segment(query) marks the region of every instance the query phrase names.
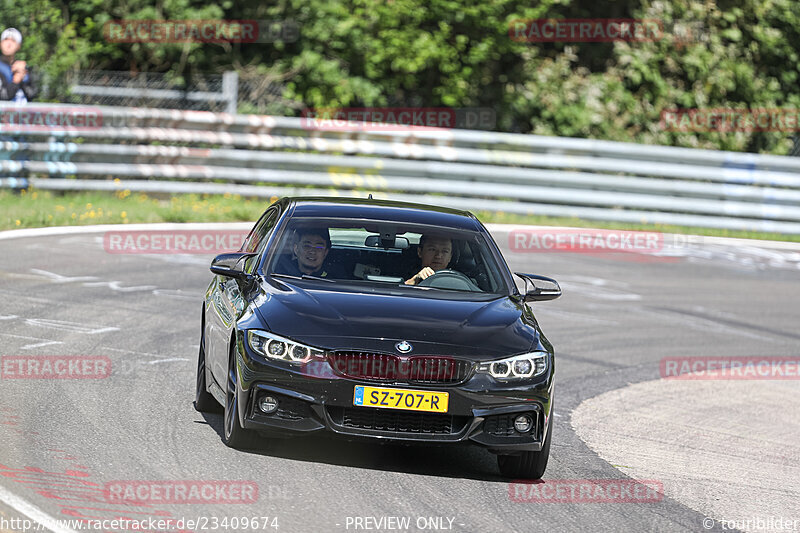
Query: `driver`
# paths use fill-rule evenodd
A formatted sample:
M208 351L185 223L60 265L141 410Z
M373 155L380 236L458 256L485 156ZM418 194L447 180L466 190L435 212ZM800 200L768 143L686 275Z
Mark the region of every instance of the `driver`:
M420 271L412 277L404 282L408 285L416 285L423 280L433 275L437 271L447 269L452 258L453 252L453 244L451 239L446 237L431 235L422 235L417 253L420 258L422 267Z

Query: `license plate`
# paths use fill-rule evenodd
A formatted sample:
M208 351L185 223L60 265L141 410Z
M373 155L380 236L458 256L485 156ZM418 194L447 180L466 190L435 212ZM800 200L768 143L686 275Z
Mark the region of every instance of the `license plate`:
M428 412L446 413L448 409L449 393L445 392L427 391L385 388L356 385L354 392L354 405L358 406Z

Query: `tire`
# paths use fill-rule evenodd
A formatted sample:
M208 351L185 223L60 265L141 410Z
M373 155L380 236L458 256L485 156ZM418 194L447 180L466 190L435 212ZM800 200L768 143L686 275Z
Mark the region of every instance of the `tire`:
M198 357L198 361L196 381L196 394L194 404L195 409L199 412L210 413L218 413L222 410L220 405L212 395L207 391L205 353L204 346L204 336L202 334Z
M234 360L233 354L231 354L228 367L228 377L226 387L226 401L224 406L223 425L223 433L222 438L224 443L228 446L235 449L248 448L253 446L255 441L253 433L241 427L238 414L238 396L237 392L238 384L238 375ZM232 350L236 348L232 345Z
M550 445L553 428L553 423L551 422L548 433L543 444L542 450L535 452L524 452L519 455L498 455L497 458L500 472L505 477L516 479L521 479L538 480L543 476L547 466L549 455Z

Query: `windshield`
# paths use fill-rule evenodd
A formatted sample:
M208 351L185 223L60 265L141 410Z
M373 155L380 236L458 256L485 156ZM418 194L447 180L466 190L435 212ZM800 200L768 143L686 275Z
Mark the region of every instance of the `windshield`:
M497 294L508 292L498 264L491 252L485 236L479 232L385 221L342 219L298 218L290 221L272 255L267 271L271 276L324 280L334 283L354 285L371 289L378 285L403 287L421 292L433 292L450 291L472 293Z

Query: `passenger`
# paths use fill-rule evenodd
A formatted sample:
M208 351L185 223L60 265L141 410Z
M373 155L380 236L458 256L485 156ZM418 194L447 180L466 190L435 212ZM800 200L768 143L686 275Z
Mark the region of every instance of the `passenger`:
M332 277L334 268L326 267L325 262L331 247L330 235L328 228L303 228L298 230L298 238L293 247L294 259L286 262L278 267L279 272L298 277L304 274L319 277Z
M453 244L451 239L446 237L431 235L422 235L417 253L421 261L421 270L409 279L404 282L408 285L416 285L423 280L431 276L437 271L443 270L448 268L453 255Z

